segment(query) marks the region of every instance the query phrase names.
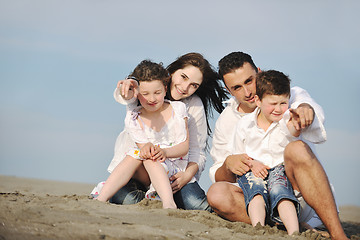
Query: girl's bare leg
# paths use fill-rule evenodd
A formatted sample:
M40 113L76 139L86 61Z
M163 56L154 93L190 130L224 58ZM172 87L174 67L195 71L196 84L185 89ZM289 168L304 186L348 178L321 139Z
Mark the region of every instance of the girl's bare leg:
M286 228L289 235L292 235L295 231L299 231L299 224L298 220L295 206L293 202L289 200L284 199L279 202L277 206L280 218L284 224Z
M174 200L173 195L168 176L165 171L164 167L162 166L160 162L149 160L144 160L143 162L144 166L148 173L152 184L162 200L163 208L169 208L176 209L177 207Z
M248 207L248 211L251 221L252 226L256 226L256 224L260 222L261 225L264 226L266 214L265 207L265 202L262 196L263 195L256 195L250 202Z
M96 199L100 201L106 202L107 201L121 188L127 184L136 171L141 165L142 161L134 158L130 156L126 156L118 165L113 171L108 178L105 183L99 195Z

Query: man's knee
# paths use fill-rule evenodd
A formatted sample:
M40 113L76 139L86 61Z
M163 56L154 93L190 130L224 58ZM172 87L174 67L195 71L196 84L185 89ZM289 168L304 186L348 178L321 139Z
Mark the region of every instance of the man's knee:
M218 202L222 201L224 196L223 194L225 193L226 189L224 189L224 184L222 183L213 183L208 190L207 194L207 198L209 205L213 207L214 206L218 205Z
M316 161L316 157L315 156L310 148L305 142L299 140L289 143L286 147L284 152L284 156L285 166L289 167L290 165L307 164L311 165L314 160Z
M235 199L235 195L240 195L240 188L236 187L229 183L223 182L217 182L217 183L212 184L207 193L207 199L209 204L214 210L218 210L222 212L229 212L233 211L236 204L240 202Z

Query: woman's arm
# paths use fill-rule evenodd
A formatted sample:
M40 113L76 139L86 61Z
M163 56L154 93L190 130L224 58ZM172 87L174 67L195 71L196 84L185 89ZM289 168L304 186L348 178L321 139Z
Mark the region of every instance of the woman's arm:
M203 105L199 97L195 96L189 98L184 101L187 105L188 112L189 118L188 122L189 134L189 162L192 162L198 164L198 170L195 176L198 181L200 176L203 171L205 167L206 158L205 154L206 142L208 136L207 133L207 126L205 113Z
M165 153L167 158L177 158L185 156L189 151L189 137L188 122L187 118L184 118L185 122L186 132L186 140L172 147L163 149Z

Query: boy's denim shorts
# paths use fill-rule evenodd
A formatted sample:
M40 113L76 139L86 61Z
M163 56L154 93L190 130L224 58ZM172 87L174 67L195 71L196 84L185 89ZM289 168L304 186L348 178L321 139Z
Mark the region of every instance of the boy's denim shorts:
M248 206L250 201L257 195L262 195L264 199L266 211L272 221L282 224L279 214L277 210L277 206L280 200L285 199L291 200L295 205L296 210L299 215L299 203L294 194L293 189L290 182L285 174L285 170L284 165L279 165L269 170L268 171L268 176L264 179L255 177L253 173L249 172L241 176L237 176L237 181L242 190L243 191L247 210L248 212Z

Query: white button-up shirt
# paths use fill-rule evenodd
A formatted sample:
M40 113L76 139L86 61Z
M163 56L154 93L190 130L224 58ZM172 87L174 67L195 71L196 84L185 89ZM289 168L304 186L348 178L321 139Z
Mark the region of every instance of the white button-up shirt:
M214 163L210 169L209 174L210 178L213 183L215 182L215 174L218 168L222 166L227 156L235 153L231 150L229 150L227 144L232 142L237 122L246 114L238 112L237 108L239 105L235 98L232 98L226 102L229 103L217 120L213 137L212 147L210 153ZM325 119L323 110L311 97L306 90L299 87L293 87L291 90L291 95L289 103L291 108L296 109L300 104L307 103L312 106L315 112L315 117L313 123L306 129L302 131L302 135L303 139L306 139L311 142L316 142L318 143L326 141L326 132L323 124Z
M234 133L233 140L228 143L228 149L234 153L232 154L241 154L245 153L250 157L261 162L266 165L272 168L279 164L284 162L283 154L287 144L294 140L301 139L301 135L297 138L292 136L287 127L287 123L290 117L288 111L285 112L283 118L278 122L272 122L266 131L258 126L257 116L259 115L260 109L256 107L255 111L241 118L237 123Z

